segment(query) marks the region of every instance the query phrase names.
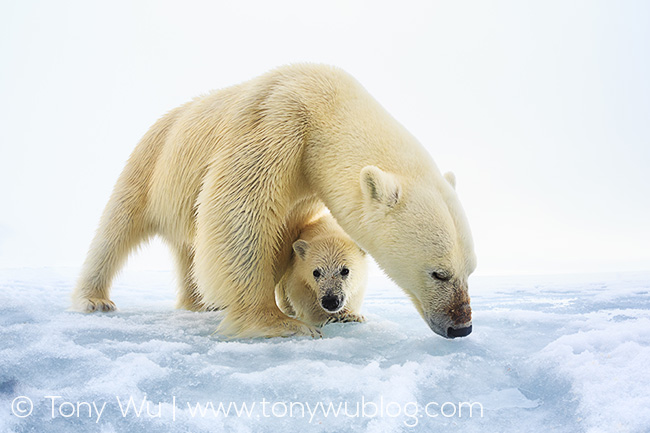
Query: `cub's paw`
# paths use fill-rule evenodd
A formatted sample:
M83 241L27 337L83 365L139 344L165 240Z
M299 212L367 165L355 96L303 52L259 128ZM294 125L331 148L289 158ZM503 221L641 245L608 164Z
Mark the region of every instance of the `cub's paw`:
M366 321L365 317L363 315L355 313L344 311L345 312L338 313L330 316L324 324L337 323L344 323L355 322L362 323Z
M85 298L76 300L73 308L77 311L88 313L97 311L106 312L114 311L116 308L115 304L110 299L90 298Z

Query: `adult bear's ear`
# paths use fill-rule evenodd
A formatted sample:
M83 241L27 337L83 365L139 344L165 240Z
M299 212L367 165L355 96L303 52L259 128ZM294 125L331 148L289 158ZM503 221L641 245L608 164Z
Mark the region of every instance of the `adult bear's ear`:
M306 254L310 246L308 242L304 240L300 239L293 243L293 249L298 256L302 259L305 260Z
M448 172L444 174L444 177L451 186L455 189L456 187L456 178L453 172Z
M383 171L375 166L366 166L361 170L360 177L361 188L365 197L370 200L374 200L383 204L392 209L400 200L402 193L401 185L394 175Z

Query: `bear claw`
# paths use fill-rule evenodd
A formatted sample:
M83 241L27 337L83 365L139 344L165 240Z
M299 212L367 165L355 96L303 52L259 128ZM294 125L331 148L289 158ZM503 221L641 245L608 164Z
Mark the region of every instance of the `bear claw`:
M113 311L117 308L112 300L106 299L91 298L87 299L79 300L78 306L79 306L78 310L87 313L91 313L96 311L107 312Z
M284 332L282 336L288 337L292 337L307 336L314 338L322 338L322 334L321 330L313 326L301 322L296 320L295 323L291 322L287 324L288 332Z
M362 323L366 321L365 316L358 314L346 312L334 315L330 316L324 324L337 323L348 323L353 322Z

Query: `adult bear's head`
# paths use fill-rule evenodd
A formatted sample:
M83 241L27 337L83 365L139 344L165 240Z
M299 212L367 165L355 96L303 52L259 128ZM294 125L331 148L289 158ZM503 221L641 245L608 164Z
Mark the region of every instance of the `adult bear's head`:
M418 179L386 172L375 166L365 166L359 176L364 199L363 224L372 234L366 247L378 263L397 284L407 293L426 322L433 331L446 338L467 336L472 330L470 299L468 293L468 278L477 266L471 232L464 213L455 191L455 177L450 172L443 177L437 172L427 173L428 179Z

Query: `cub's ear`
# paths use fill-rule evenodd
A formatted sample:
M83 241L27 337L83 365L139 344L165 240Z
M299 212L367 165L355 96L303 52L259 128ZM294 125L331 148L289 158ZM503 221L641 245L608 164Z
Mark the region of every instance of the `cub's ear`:
M448 172L444 174L444 177L451 186L455 189L456 187L456 178L453 172Z
M379 202L390 208L392 208L401 200L402 190L400 183L394 175L383 171L375 166L366 166L361 170L360 177L361 188L364 195L367 199Z
M293 243L293 249L298 256L302 259L305 260L306 256L306 254L310 246L308 242L304 240L300 239Z

